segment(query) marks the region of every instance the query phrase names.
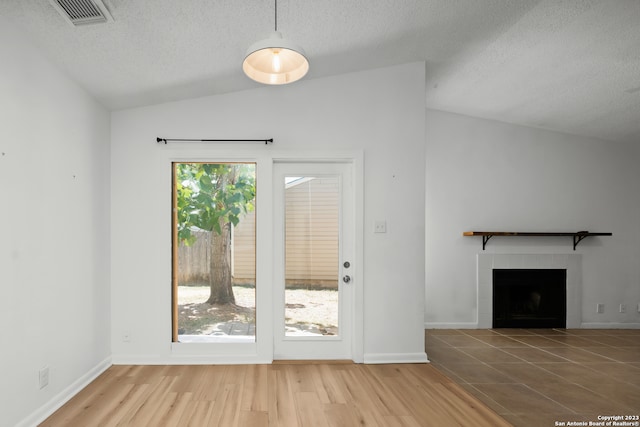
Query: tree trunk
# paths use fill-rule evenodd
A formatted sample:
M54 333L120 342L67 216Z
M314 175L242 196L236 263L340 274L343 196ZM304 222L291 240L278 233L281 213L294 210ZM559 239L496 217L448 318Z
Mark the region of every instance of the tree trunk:
M209 277L210 287L210 296L206 303L213 304L235 304L235 300L232 287L231 266L231 240L230 236L231 226L228 222L227 224L221 224L222 233L211 232L210 241L211 242L210 263L209 267L210 273Z

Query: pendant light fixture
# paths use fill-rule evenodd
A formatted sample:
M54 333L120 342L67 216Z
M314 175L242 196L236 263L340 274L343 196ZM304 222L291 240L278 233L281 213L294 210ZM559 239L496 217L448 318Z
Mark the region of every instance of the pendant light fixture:
M272 85L278 85L292 83L304 77L308 71L309 67L308 61L302 48L288 40L283 38L277 27L277 0L275 0L275 30L269 38L257 42L248 48L243 64L243 70L248 77L260 83Z

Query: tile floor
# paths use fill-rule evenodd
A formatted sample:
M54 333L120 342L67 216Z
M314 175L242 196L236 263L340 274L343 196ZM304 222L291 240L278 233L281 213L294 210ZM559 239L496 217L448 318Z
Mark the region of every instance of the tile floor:
M556 426L580 422L598 422L598 416L622 415L632 417L631 423L640 422L636 417L640 415L640 329L595 330L573 329L500 329L454 330L432 329L426 331L426 352L432 364L517 427Z

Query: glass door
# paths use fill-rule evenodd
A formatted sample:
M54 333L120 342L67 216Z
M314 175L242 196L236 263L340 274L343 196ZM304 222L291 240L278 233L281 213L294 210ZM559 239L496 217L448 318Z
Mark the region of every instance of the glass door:
M351 359L351 349L353 306L353 221L352 166L348 163L287 163L274 164L274 239L275 280L274 287L274 359Z

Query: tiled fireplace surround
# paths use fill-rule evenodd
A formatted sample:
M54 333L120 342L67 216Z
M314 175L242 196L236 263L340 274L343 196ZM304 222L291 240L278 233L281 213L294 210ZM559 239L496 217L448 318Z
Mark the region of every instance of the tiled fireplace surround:
M581 255L575 254L477 254L477 261L478 329L492 328L493 310L493 269L566 269L566 299L567 303L566 312L566 329L581 328L581 311L582 305L581 290L582 284L581 261Z

